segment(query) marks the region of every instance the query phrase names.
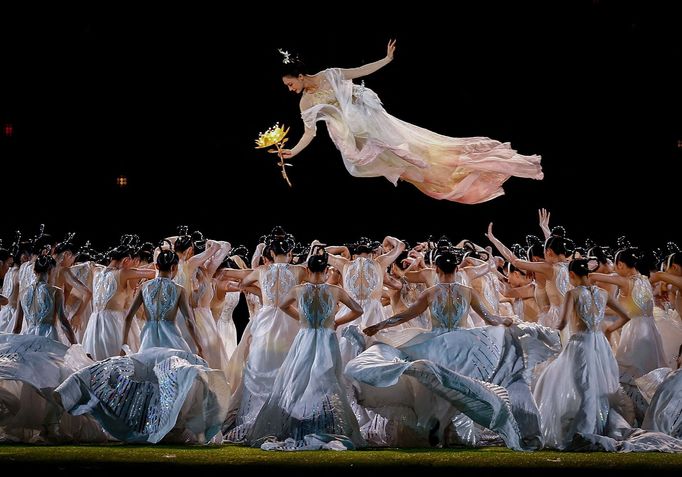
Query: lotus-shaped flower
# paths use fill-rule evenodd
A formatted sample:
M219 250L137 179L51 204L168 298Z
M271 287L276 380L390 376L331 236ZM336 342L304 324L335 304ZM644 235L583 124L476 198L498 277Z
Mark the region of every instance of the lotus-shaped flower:
M286 136L290 128L285 129L277 123L276 125L270 128L264 133L260 133L258 139L255 141L257 145L256 148L259 149L269 147L276 145L282 146L287 140Z
M256 149L260 149L275 146L279 160L278 164L281 168L281 172L283 177L289 186L291 187L292 185L286 172L286 166L291 166L291 164L284 162L284 159L282 155L282 148L289 138L285 138L290 128L285 129L284 125L280 126L278 122L276 125L270 128L264 133L260 133L258 139L256 139Z

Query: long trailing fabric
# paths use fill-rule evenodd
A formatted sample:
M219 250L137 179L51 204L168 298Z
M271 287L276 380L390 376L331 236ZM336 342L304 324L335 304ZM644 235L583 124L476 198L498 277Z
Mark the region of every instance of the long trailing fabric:
M342 380L341 357L337 338L334 329L334 321L336 300L326 284L307 284L298 292L298 307L300 314L300 329L277 375L270 396L262 408L246 439L253 445L260 445L267 441L264 449L310 449L328 448L332 440L341 445L337 449L359 447L364 445L356 418L348 401ZM324 440L320 444L320 436L330 436ZM313 441L311 435L318 436ZM285 441L293 438L293 443ZM277 447L272 439L279 443Z
M469 310L470 288L457 284L440 284L430 308L433 331L419 334L402 345L393 346L387 343L376 343L347 364L345 374L355 381L359 403L378 412L391 420L400 420L402 428L398 432L425 442L443 442L446 429L459 411L475 422L498 433L509 447L517 449L538 447L540 434L538 415L529 387L530 371L536 364L556 354L559 348L558 334L552 330L535 324L523 324L508 328L501 327L459 328L459 324ZM402 435L396 435L394 445L402 443Z
M539 156L522 156L509 145L486 137L456 138L444 136L400 120L387 113L378 97L372 90L345 79L341 69L331 68L321 72L322 84L317 92L309 95L311 106L302 111L302 118L307 128L314 129L316 121L325 121L332 140L341 153L347 170L355 177L385 177L395 185L400 179L410 182L425 194L434 198L472 204L484 202L504 194L502 184L512 176L539 180L543 178Z
M79 344L69 347L51 338L33 335L0 334L0 441L35 443L45 439L52 439L62 442L102 442L107 439L95 420L88 416L74 417L64 413L54 398L53 391L71 374L93 363L85 354ZM47 428L49 435L43 434Z
M204 360L188 352L163 348L150 348L145 351L124 357L113 357L96 363L72 375L56 389L66 410L73 415L89 414L95 417L106 431L116 438L125 442L156 443L164 439L205 443L218 434L227 413L228 386L223 371L210 369Z

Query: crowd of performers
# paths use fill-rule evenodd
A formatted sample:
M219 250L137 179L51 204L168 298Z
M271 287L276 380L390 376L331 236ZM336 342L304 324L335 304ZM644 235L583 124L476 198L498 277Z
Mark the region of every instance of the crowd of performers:
M544 239L529 235L526 246L502 244L490 226L485 235L490 243L452 242L445 237L412 245L388 235L381 243L363 238L350 245L336 246L315 241L304 247L279 226L261 239L254 252L180 228L179 234L155 243L141 243L136 236L124 236L117 247L98 254L87 244L77 245L73 234L58 242L42 231L27 241L18 232L13 244L0 248L0 442L87 443L117 441L141 443L174 442L200 444L240 443L268 450L355 449L369 446L422 447L503 445L516 450L682 451L682 321L682 253L671 243L664 254L643 251L621 240L615 248L592 243L577 247L559 226L550 230L548 213L539 212ZM239 341L232 315L243 293L250 319Z

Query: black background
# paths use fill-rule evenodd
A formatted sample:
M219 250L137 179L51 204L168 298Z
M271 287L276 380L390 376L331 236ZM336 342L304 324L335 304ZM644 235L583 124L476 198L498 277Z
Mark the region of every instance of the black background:
M303 241L345 242L364 235L379 239L388 233L411 241L445 233L457 240L465 237L486 244L483 234L489 221L495 221L497 235L507 243L522 240L526 233L539 233L536 208L549 207L553 224L563 224L578 243L587 237L609 244L622 234L641 246L660 246L679 237L672 229L679 215L680 111L681 18L663 2L475 2L438 8L419 1L409 8L377 7L372 12L366 4L281 3L274 6L240 5L249 14L220 13L225 6L167 7L145 12L122 7L98 14L82 11L4 13L0 18L2 49L0 120L13 125L13 136L0 139L3 208L0 234L7 242L18 227L31 236L42 221L57 237L73 229L101 250L115 244L120 233L136 233L151 241L175 233L178 224L188 224L211 237L255 247L257 238L279 223ZM293 161L291 190L281 178L273 156L253 147L258 133L278 121L291 125L292 142L302 134L297 97L286 90L277 71L276 47L299 51L314 70L333 66L350 67L383 58L388 38L398 39L395 61L364 80L381 97L388 112L404 120L454 137L485 136L510 143L523 154L542 154L545 180L510 179L505 186L507 195L478 206L432 200L404 182L396 188L383 178L361 179L349 176L322 123L314 143ZM126 174L129 186L120 190L114 178Z

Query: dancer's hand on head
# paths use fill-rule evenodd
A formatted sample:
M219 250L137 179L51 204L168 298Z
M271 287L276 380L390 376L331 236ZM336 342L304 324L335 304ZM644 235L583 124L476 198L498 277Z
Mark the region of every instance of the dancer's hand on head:
M386 57L390 60L392 60L394 56L396 41L395 39L391 39L393 40L389 40L387 47L387 53Z
M288 159L297 155L293 153L292 150L288 149L282 149L280 154L277 153L279 152L275 149L271 149L267 151L271 153L278 154L281 158L286 159Z

